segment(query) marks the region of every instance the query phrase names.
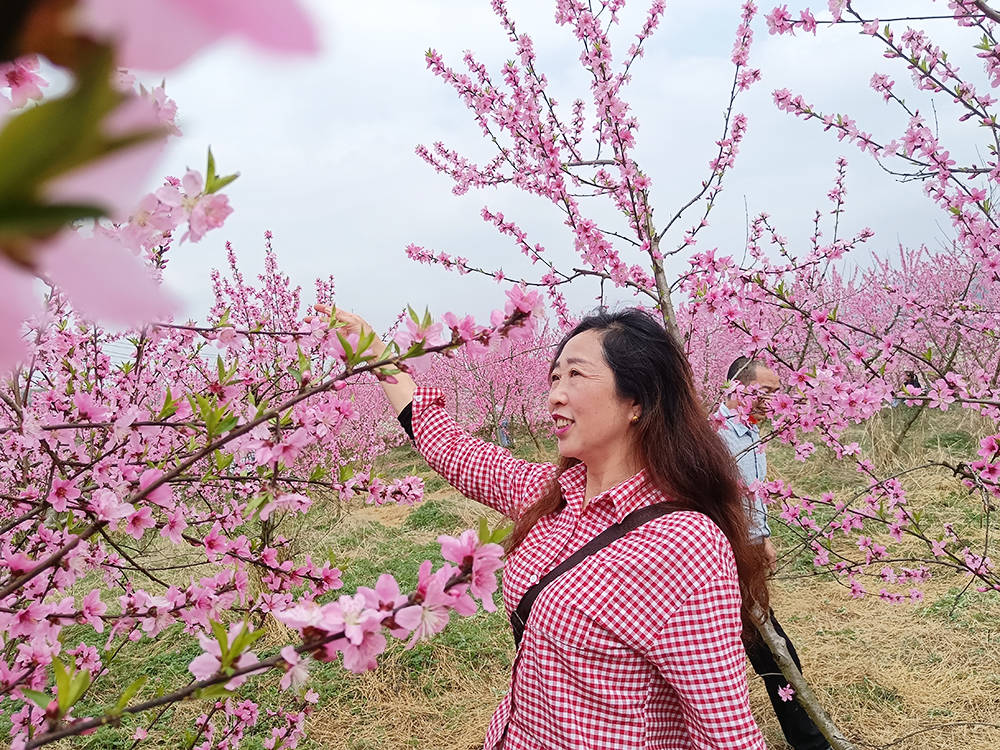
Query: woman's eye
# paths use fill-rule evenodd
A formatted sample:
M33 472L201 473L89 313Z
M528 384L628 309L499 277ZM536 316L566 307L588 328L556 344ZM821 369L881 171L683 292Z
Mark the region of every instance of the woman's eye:
M569 373L570 376L579 375L580 375L580 372L576 370L570 370Z
M558 381L559 380L559 376L555 374L551 374L553 375L550 375L550 383L554 383Z

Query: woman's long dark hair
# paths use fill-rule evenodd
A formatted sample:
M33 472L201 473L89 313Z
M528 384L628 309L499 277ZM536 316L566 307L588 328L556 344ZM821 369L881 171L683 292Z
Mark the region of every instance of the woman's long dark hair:
M727 537L735 555L743 599L745 622L759 621L759 613L768 613L767 562L761 545L749 542L746 500L733 457L712 426L694 388L692 372L680 344L650 315L635 308L617 312L600 312L586 317L558 344L553 361L558 360L568 340L590 329L602 333L603 355L614 376L618 396L640 404L641 413L635 428L640 461L652 483L681 508L702 512L714 521ZM508 553L517 547L539 519L565 506L559 483L554 480L542 498L519 518L507 543ZM579 462L575 459L562 459L558 474Z

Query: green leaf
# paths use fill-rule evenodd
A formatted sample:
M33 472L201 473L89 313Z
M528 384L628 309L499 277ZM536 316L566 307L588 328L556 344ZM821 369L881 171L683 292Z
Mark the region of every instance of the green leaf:
M345 464L340 467L338 471L338 478L340 482L345 482L351 479L355 474L354 468L350 464Z
M228 666L231 660L228 633L222 624L213 620L210 624L213 634L219 644L220 650L220 661L223 667Z
M412 358L422 356L425 352L424 341L415 341L403 356L403 358Z
M52 660L52 668L56 686L57 698L60 714L64 714L69 708L72 703L69 703L71 688L71 673L67 673L65 666L59 658Z
M212 152L211 147L209 145L207 157L206 179L207 179L216 174L216 168L214 156Z
M361 336L357 348L358 352L367 352L376 338L374 331L369 331ZM372 353L368 353L362 358L367 361L371 360L376 356Z
M478 537L480 544L484 544L489 543L491 535L489 530L488 521L485 517L479 517Z
M231 465L234 459L234 454L230 453L224 453L220 450L216 450L214 454L215 464L217 473L221 473Z
M42 709L45 710L52 700L50 696L42 692L22 687L20 689L23 695L31 700Z
M347 339L339 332L335 332L336 335L345 353L345 364L349 367L353 367L357 362L357 356Z
M262 493L252 497L247 503L246 508L246 517L253 517L259 508L266 504L271 498L270 493Z
M217 175L215 161L210 147L208 150L208 159L206 173L206 180L204 192L207 195L217 192L233 182L239 176L239 172L222 177Z
M100 206L85 204L46 204L39 202L0 201L0 236L31 235L43 236L55 233L63 227L76 221L101 218L107 213Z
M497 528L490 537L490 542L498 544L502 543L512 532L514 528L513 524L507 524Z
M69 703L69 707L75 705L83 695L90 685L91 681L91 673L87 670L80 670L72 677L71 681Z
M324 480L328 474L327 470L324 466L316 465L312 470L309 476L309 481L316 482ZM342 466L340 470L344 470ZM340 481L346 481L345 479Z
M145 685L148 680L147 676L143 675L136 679L128 686L120 697L115 707L115 712L119 712L126 708L129 702Z
M114 66L113 50L107 46L94 47L89 60L78 68L74 88L66 95L43 102L12 117L0 133L0 203L42 194L42 185L50 179L112 153L163 135L162 128L138 130L121 136L108 137L104 119L119 106L125 97L111 83Z
M216 700L230 696L233 692L225 688L225 683L205 687L200 689L194 693L194 697L200 699L209 699Z
M251 631L245 623L243 628L235 640L232 648L233 656L239 655L243 653L258 640L263 637L266 631L262 630Z

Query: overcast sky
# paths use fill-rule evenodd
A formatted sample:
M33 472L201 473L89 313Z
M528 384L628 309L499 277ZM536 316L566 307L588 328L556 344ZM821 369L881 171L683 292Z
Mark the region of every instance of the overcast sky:
M185 315L202 318L210 302L209 269L225 265L224 243L231 240L248 275L261 270L264 230L271 229L280 264L311 298L313 278L335 275L340 303L369 317L380 328L389 324L403 304L484 315L503 304L502 289L492 282L417 264L405 258L404 247L412 242L515 274L524 267L514 246L479 218L484 205L513 217L566 268L574 264L571 236L552 205L504 190L453 196L450 182L414 155L414 146L439 140L469 156L491 156L471 117L454 92L424 68L424 50L433 46L454 66L469 48L494 72L513 54L487 0L367 0L361 3L308 0L324 45L320 56L279 60L233 41L207 51L167 78L167 93L178 102L183 138L173 140L160 172L180 175L186 165L203 170L205 149L211 144L221 171L241 171L241 177L227 190L235 210L223 228L210 233L198 244L175 247L166 282L183 301ZM895 72L900 90L911 91L904 72L881 57L878 46L858 37L855 27L807 38L770 37L760 16L751 61L765 76L737 106L751 118L743 149L698 248L741 254L748 212L770 211L782 233L801 243L809 236L814 209L830 210L827 200L839 154L848 157L848 211L841 232L871 226L877 233L871 248L884 255L899 245L938 244L947 236L943 218L913 184L898 186L867 157L814 126L777 111L770 99L773 89L787 87L823 110L848 112L883 141L900 135L906 122L867 87L872 72ZM653 182L654 209L661 222L692 194L707 172L732 74L729 57L738 20L736 0L672 0L626 95L640 119L638 159ZM553 91L564 106L588 94L571 31L552 22L554 4L545 0L510 0L511 11L521 30L531 35ZM636 33L645 4L624 14L621 40ZM580 309L590 306L597 288L583 285L571 299ZM913 4L879 1L884 18L897 6L914 12ZM953 24L939 22L945 43L956 38Z

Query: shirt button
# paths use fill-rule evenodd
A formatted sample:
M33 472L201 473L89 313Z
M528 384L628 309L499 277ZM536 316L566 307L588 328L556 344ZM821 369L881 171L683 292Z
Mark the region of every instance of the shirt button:
M536 572L535 574L532 574L529 578L529 582L533 585L539 582L539 576Z
M413 397L413 401L416 403L421 403L423 397L419 395Z

